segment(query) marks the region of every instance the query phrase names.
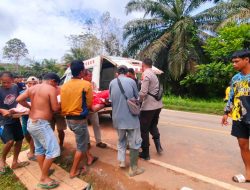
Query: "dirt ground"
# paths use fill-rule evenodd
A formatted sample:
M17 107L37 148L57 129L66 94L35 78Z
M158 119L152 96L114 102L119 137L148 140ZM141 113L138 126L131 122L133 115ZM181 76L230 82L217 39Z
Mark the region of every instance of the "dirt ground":
M140 182L136 181L132 178L127 175L128 168L126 169L120 169L118 166L116 167L113 166L103 162L99 159L96 163L93 164L93 166L88 167L88 171L86 175L80 176L80 178L92 185L93 189L96 190L133 190L137 189L142 190L160 190L160 189L153 186L146 182ZM56 163L68 171L69 171L70 168L72 164L73 156L75 149L72 144L68 143L65 143L64 147L65 147L61 157L57 159ZM84 162L80 164L85 164L83 163L87 161L82 161ZM114 151L112 150L108 149L110 150L108 151Z

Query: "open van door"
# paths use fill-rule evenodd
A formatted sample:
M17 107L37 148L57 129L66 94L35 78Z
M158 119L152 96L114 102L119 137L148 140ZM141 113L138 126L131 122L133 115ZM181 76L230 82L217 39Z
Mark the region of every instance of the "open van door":
M130 58L119 57L109 56L99 56L83 61L86 70L87 69L88 69L92 71L92 82L97 86L95 87L99 90L106 90L109 88L109 84L115 77L117 69L120 65L124 65L135 70L135 73L139 74L142 73L142 63L141 61ZM69 67L65 72L62 78L64 83L71 79L72 75ZM159 75L163 73L161 70L153 66L152 68L155 73ZM108 109L109 113L111 109Z
M108 89L110 81L114 79L117 69L120 65L124 65L135 70L135 73L142 73L142 63L141 61L130 58L119 57L109 56L98 56L94 58L93 58L83 61L86 69L91 69L93 78L92 77L92 82L94 82L99 90L104 90ZM161 74L164 72L153 66L153 71L157 74Z

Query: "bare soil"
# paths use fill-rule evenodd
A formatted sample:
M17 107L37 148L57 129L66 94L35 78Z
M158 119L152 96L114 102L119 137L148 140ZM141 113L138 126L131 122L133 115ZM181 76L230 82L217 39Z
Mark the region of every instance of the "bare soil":
M82 176L80 176L80 179L82 179L92 185L93 189L96 190L136 190L134 189L143 190L160 190L146 182L140 182L136 181L132 178L127 175L127 170L121 169L118 166L116 167L113 166L103 162L99 159L97 162L92 165L94 166L88 167L88 171L86 175ZM73 155L75 151L71 144L67 143L66 142L64 146L65 148L61 156L61 157L56 160L56 163L68 171L69 171L70 168L72 164L73 159ZM84 164L85 160L82 164Z

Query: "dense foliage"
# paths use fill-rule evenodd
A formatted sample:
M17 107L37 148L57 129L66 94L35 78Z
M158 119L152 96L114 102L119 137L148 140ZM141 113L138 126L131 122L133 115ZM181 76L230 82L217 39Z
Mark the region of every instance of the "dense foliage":
M66 67L64 65L60 64L57 63L56 60L52 59L45 59L40 62L36 61L35 62L31 62L28 66L23 65L19 65L19 72L16 72L15 67L14 68L13 64L7 64L1 65L0 63L0 71L10 71L16 75L20 75L26 78L30 76L35 76L39 78L43 78L41 77L46 73L50 72L54 72L58 74L60 76L62 76L64 72Z
M194 74L190 74L186 76L184 80L181 81L181 84L187 87L188 91L191 96L206 97L215 97L220 96L220 97L224 96L225 89L229 84L231 77L236 73L233 68L231 64L226 64L222 62L212 62L214 63L206 64L202 64L197 66L196 71Z
M219 30L217 37L207 39L206 44L204 47L205 51L209 54L211 59L215 61L222 61L226 62L230 61L231 54L235 51L244 48L249 48L250 46L250 25L248 24L244 24L238 25L234 24L223 28Z
M247 24L242 24L240 25L233 25L225 27L219 30L217 37L212 38L208 39L206 44L204 48L211 58L213 62L209 64L203 64L196 66L196 72L193 73L186 76L184 80L181 81L181 84L186 87L189 94L193 96L210 97L223 96L225 88L227 87L232 76L236 73L234 70L230 61L231 54L235 51L249 47L250 43L250 26Z

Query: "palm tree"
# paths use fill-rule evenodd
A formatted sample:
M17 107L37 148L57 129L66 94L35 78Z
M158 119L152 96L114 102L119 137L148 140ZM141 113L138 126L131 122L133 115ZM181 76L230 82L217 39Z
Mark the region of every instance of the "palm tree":
M213 19L208 19L210 15L199 13L193 16L193 12L197 7L210 0L131 0L126 7L126 12L128 14L134 11L144 11L145 15L144 18L130 21L124 26L124 38L128 39L127 54L132 56L137 55L141 58L149 56L155 61L160 61L162 65L167 65L168 71L174 80L177 80L181 78L191 70L196 64L200 62L202 53L201 47L202 41L208 37L210 33L205 31L214 29L210 26L218 25L223 18L219 12L216 18L214 15ZM204 17L206 18L205 23L202 22Z
M85 55L86 53L80 48L71 48L69 53L66 53L63 57L64 62L67 64L71 63L74 60L84 60L86 56Z
M213 25L213 30L217 30L232 22L243 23L249 23L250 21L250 1L248 0L232 0L225 2L221 0L217 0L213 1L218 4L217 5L209 9L208 9L201 14L199 15L202 17L202 21L207 20L216 19L216 16L218 19L218 14L220 14L223 19L219 24L217 24Z
M42 64L43 70L45 73L48 72L53 72L58 73L60 69L60 68L59 64L57 64L55 59L43 59Z

